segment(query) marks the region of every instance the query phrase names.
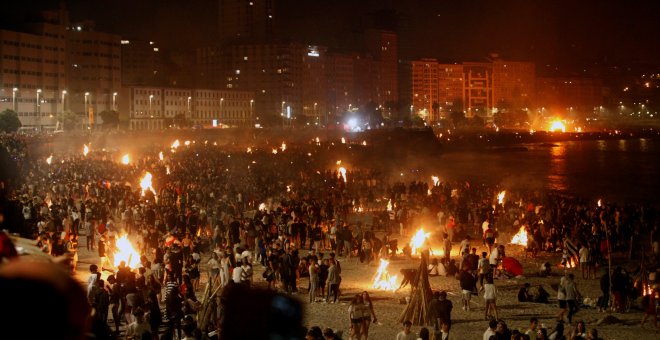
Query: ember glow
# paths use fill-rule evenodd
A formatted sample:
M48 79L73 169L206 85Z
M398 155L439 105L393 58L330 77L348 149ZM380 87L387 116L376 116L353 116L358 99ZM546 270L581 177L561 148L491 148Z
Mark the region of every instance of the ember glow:
M518 232L513 237L510 243L511 244L515 244L527 247L528 241L528 236L526 231L525 226L521 226Z
M281 145L281 151L285 151L287 147L286 143L283 142Z
M439 177L437 176L431 176L433 183L434 186L438 186L440 182Z
M87 156L87 155L89 152L89 147L85 144L83 148L83 155L86 156Z
M152 175L150 172L146 172L144 176L140 181L141 192L141 196L145 196L146 191L149 190L155 195L156 195L156 193L152 185Z
M554 132L560 131L562 132L566 132L566 128L565 124L561 121L560 120L556 120L552 122L550 126L549 131Z
M571 257L570 257L566 260L566 264L563 266L567 269L569 269L576 268L576 264L573 258Z
M128 165L130 162L130 158L128 154L126 154L122 156L121 163L125 165Z
M391 198L388 202L387 207L387 211L392 211L393 208Z
M51 165L53 159L53 155L50 155L50 156L46 158L46 163L49 165Z
M392 276L388 273L387 269L389 262L381 258L379 267L375 276L372 283L372 288L381 290L390 291L395 291L397 286L396 284L397 276Z
M138 264L140 264L140 254L137 252L128 239L128 235L125 234L117 239L115 243L117 251L114 255L114 266L118 267L123 260L129 268L137 268Z
M601 199L598 199L597 204L598 207L602 207L602 203Z
M159 152L159 160L162 161L164 160L163 152L161 152L163 151Z
M410 245L412 249L412 254L416 254L420 252L420 250L428 239L430 237L431 233L427 233L421 228L420 228L411 239L410 244Z
M346 141L344 137L341 138L341 143L344 144L346 143Z
M346 169L344 167L340 167L338 170L338 177L344 178L343 179L344 183L348 182L347 181L346 174Z
M340 160L339 159L336 163L336 165L341 165L342 161Z
M261 203L258 208L259 211L263 211L267 208L266 207L265 203Z
M188 140L186 140L184 143L185 146L188 146L192 143Z
M272 154L277 154L278 152L279 151L275 148L272 149Z
M367 146L367 144L366 140L362 142L363 147L364 146Z
M252 148L251 147L247 147L247 153L252 153Z
M180 142L178 139L174 141L171 145L171 149L175 150L176 149L180 146Z
M501 191L497 196L498 202L501 206L504 202L504 200L506 193L506 191Z

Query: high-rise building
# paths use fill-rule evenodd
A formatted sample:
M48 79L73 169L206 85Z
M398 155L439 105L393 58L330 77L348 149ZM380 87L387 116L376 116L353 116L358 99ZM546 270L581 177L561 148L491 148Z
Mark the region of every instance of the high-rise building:
M534 103L536 75L534 63L528 62L496 60L492 64L493 92L492 90L493 97L492 102L495 108L499 111L513 111L528 110Z
M218 31L221 44L240 42L263 42L271 39L273 34L274 4L275 0L218 0Z
M317 126L325 124L328 116L328 73L327 69L328 63L327 48L322 46L308 46L307 51L303 56L302 83L302 114L306 119L308 124Z
M161 54L159 46L153 41L130 39L121 39L121 80L123 86L158 86L162 81L162 72Z
M439 107L439 89L438 62L434 59L424 59L416 61L412 61L410 67L411 67L412 85L411 111L428 121L436 121Z
M331 53L328 59L328 97L329 115L327 119L327 124L336 123L338 116L347 110L352 103L356 103L356 84L355 55L346 53Z
M493 106L493 88L492 63L482 62L463 62L464 82L464 107L465 115L467 118L478 116L487 121L492 120L493 114L492 110Z
M69 25L67 30L66 59L67 70L66 75L66 81L69 94L70 109L84 116L86 121L91 126L100 122L99 113L106 110L116 110L117 93L121 87L121 49L120 45L121 37L117 35L94 31L94 23L88 21L80 23Z
M464 109L464 101L463 97L464 93L464 70L462 64L439 64L438 67L438 100L440 117L446 117L452 112L462 112Z
M595 107L603 105L604 95L604 85L600 79L591 77L581 77L573 76L571 77L539 77L536 81L536 106L541 107L544 114L556 115L563 117L577 113L591 113Z
M375 69L374 75L373 100L377 105L382 105L385 109L385 113L389 115L396 107L399 100L398 85L398 40L395 32L382 30L370 29L365 32L365 48L367 53L373 57Z

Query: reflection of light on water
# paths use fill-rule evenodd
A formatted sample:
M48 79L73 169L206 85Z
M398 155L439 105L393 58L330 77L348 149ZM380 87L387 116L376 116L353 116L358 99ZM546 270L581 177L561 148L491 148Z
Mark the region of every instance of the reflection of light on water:
M618 150L621 151L627 151L627 140L623 139L622 139L618 141Z
M550 169L547 179L549 189L554 190L563 191L568 189L568 185L566 177L567 166L566 155L566 143L559 143L550 149Z
M648 150L648 144L646 139L643 138L639 140L640 147L639 145L639 147L640 151L645 152L649 151Z

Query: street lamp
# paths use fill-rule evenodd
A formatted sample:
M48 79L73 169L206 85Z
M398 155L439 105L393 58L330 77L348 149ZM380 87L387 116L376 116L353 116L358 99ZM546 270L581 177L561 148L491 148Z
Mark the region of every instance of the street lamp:
M12 103L14 108L13 108L15 112L17 112L16 97L16 93L18 90L18 88L14 87L12 93Z
M115 92L113 93L112 102L112 107L113 111L116 111L116 98L118 94L119 93Z
M220 98L220 108L219 117L218 121L222 121L223 119L223 106L224 98Z
M250 120L254 119L253 118L253 107L254 101L252 98L250 101Z
M152 107L152 103L154 95L152 94L150 95L149 96L149 112L150 118L153 118Z
M84 101L83 118L81 122L82 129L84 130L84 124L85 118L86 116L89 122L88 107L90 93L89 92L85 92L84 95Z
M188 114L190 118L191 116L191 98L192 100L191 96L188 96L187 98L187 102Z
M285 123L284 117L285 119L284 111L284 107L285 101L282 101L281 104L281 110L282 124L283 128L285 126L284 121Z
M65 102L65 96L67 93L67 91L66 90L62 90L61 105L62 103L61 114L61 118L60 122L61 126L60 129L63 130L64 124L64 120Z
M37 101L36 105L37 113L37 119L39 127L39 130L41 130L41 119L40 100L40 96L42 91L41 89L37 89Z

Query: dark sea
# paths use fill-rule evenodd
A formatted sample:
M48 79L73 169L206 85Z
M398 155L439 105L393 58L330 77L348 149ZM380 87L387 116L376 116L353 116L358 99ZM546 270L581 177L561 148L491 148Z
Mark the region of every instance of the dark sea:
M557 142L549 144L524 144L525 148L495 149L472 151L449 152L443 153L436 167L440 176L455 180L467 179L480 183L485 183L513 189L536 189L553 191L594 200L601 198L609 201L622 202L649 203L660 207L660 141L648 139L628 139L626 140L600 140Z

